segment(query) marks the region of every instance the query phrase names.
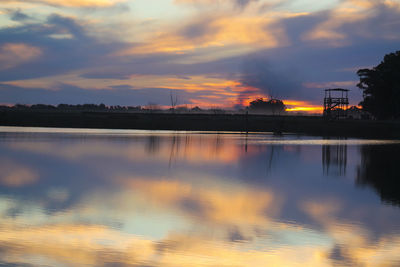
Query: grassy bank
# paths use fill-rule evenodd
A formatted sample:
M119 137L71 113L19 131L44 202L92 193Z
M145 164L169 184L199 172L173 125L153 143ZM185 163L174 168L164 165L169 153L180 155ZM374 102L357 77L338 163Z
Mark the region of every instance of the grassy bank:
M329 121L325 120L321 117L295 116L282 116L211 114L182 114L148 113L108 112L66 111L32 111L11 110L7 111L0 111L0 126L58 127L79 128L131 129L168 130L224 131L250 131L285 132L324 136L335 136L369 138L400 138L400 123L392 121L343 120L337 121Z

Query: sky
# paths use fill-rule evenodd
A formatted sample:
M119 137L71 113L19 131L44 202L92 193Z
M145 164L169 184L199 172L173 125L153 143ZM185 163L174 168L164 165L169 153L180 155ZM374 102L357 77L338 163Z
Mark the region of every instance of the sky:
M0 5L0 104L61 104L103 103L107 105L143 106L156 104L165 107L171 105L171 96L177 99L177 104L192 107L213 108L218 107L229 108L245 106L258 97L282 99L290 111L321 111L323 89L340 87L350 89L350 105L357 105L362 99L362 92L356 86L358 81L357 70L361 68L370 68L379 64L385 54L400 50L400 0L146 0L1 0Z

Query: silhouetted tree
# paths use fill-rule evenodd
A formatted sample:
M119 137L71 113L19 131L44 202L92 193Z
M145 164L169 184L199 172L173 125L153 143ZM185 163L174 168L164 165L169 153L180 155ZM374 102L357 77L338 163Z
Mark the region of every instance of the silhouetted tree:
M14 105L14 108L17 109L27 109L31 108L27 105L21 104L18 104Z
M385 55L384 60L377 66L371 69L360 69L357 73L360 78L360 82L356 85L363 90L363 94L364 100L360 104L363 108L365 110L371 113L379 119L396 118L400 118L400 51L399 51Z
M42 110L46 110L55 109L57 108L51 105L39 104L33 104L35 105L31 105L30 108L31 109Z
M259 98L255 100L251 102L250 101L249 109L252 111L264 113L280 114L284 112L286 108L282 101L277 99L272 99L268 101L264 101L263 98Z
M200 112L203 110L197 106L196 106L192 108L191 111L196 112Z

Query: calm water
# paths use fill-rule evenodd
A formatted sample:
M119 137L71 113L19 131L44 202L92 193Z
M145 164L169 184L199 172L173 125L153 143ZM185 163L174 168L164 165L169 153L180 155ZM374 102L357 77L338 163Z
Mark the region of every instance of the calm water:
M140 131L14 128L0 127L0 266L251 266L400 266L400 191L398 178L400 144L394 141L327 139L294 135L274 136L270 134L229 134Z

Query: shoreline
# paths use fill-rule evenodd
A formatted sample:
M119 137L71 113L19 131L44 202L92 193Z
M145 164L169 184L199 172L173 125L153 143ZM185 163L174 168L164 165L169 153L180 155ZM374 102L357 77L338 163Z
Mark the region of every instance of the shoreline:
M391 139L400 139L400 121L351 120L350 119L329 121L320 116L282 116L243 114L183 114L151 113L114 112L80 111L67 112L62 111L0 111L0 126L46 127L67 128L108 129L156 130L201 131L222 132L272 132L278 134L284 133L301 134L328 137L345 137Z

